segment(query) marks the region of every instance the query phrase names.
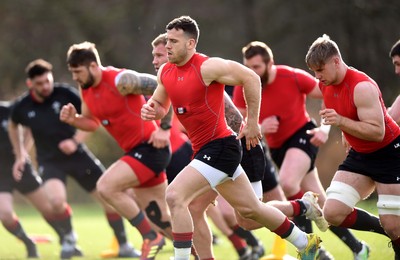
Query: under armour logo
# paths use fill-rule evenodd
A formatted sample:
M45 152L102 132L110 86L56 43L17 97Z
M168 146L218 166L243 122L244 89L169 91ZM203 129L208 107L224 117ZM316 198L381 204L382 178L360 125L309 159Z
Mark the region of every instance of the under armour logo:
M400 143L396 143L395 145L394 143L394 147L395 149L400 147Z
M399 181L400 179L400 177L396 177L396 181Z
M29 111L28 114L28 118L34 118L36 116L36 112L34 111Z
M134 157L139 158L137 159L141 159L142 158L142 154L141 154L137 152L135 152Z
M300 144L306 144L306 139L300 138L299 141Z
M183 81L184 79L183 75L182 77L178 77L177 80L179 81Z
M207 159L209 162L211 158L211 156L204 155L203 158L203 159Z
M334 93L333 96L334 98L338 98L339 96L339 94L338 93Z

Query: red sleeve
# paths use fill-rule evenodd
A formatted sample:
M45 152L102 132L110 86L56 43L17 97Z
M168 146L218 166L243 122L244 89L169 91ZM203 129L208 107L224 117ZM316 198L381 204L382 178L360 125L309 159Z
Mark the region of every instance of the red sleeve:
M317 82L316 78L312 76L312 75L305 71L300 69L295 69L296 77L298 84L300 92L307 94L311 92L317 84Z
M233 96L233 101L234 103L237 108L246 108L246 104L243 93L243 87L241 86L236 86L234 87Z

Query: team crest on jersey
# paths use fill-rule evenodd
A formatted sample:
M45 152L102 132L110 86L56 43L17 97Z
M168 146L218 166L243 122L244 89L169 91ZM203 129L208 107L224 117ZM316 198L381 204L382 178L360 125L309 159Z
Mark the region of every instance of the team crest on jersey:
M34 118L36 116L36 112L34 111L29 111L27 115L29 119L30 118Z
M52 107L55 113L58 114L60 113L61 105L61 103L57 101L55 101L54 103L53 101Z

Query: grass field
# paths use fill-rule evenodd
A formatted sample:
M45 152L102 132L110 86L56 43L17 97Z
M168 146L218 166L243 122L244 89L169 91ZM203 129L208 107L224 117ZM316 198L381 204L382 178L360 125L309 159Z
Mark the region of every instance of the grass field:
M100 255L102 251L109 248L112 240L112 232L107 223L104 215L98 205L89 203L90 204L77 204L71 205L74 211L73 222L75 229L79 236L79 243L86 257L74 259L101 259ZM20 205L16 207L16 211L19 216L24 227L28 234L50 234L55 240L51 243L39 244L38 249L42 259L59 259L59 255L60 247L53 231L33 208L28 205ZM354 231L354 235L368 243L371 249L370 259L375 260L381 260L394 259L392 249L388 247L389 239L383 236L368 232L362 232ZM0 259L24 259L26 255L24 245L6 231L4 228L0 227ZM354 259L352 253L331 231L324 233L319 232L322 239L324 247L338 260ZM214 231L222 239L222 243L214 247L215 256L217 260L232 260L238 258L235 251L227 239L221 236L218 231ZM261 229L254 232L262 240L267 250L267 254L271 254L271 248L274 241L274 234L265 229ZM140 249L141 239L137 231L126 222L126 227L129 233L129 240L135 247ZM172 243L167 240L167 244L157 258L159 260L168 260L173 253ZM373 199L367 202L363 202L360 206L365 209L376 213L375 208L376 203ZM287 244L286 248L289 255L296 256L295 249L292 245Z

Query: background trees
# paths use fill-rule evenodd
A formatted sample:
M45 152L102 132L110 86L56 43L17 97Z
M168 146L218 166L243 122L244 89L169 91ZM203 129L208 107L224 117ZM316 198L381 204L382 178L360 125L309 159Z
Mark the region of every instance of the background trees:
M87 40L96 43L102 58L102 64L130 68L144 72L153 73L150 41L156 36L165 31L165 25L173 18L182 15L190 15L198 21L201 31L198 50L212 56L219 56L241 62L241 48L250 41L257 40L264 41L273 49L276 64L285 64L305 69L304 57L310 44L325 32L338 43L346 63L366 72L377 81L382 90L385 101L389 106L400 91L399 81L394 74L388 53L393 43L400 38L398 27L400 19L400 2L393 0L328 0L324 1L306 0L204 0L200 1L184 0L118 0L106 1L84 0L30 0L0 0L0 58L0 95L3 100L12 99L26 90L24 69L28 62L39 57L49 60L54 66L55 80L73 83L65 63L67 49L71 44ZM330 143L322 149L319 160L320 172L329 179L343 155L339 142L337 130L332 130ZM104 139L99 139L90 143L96 152L107 163L112 161L112 156L106 148L112 144L104 144ZM310 102L310 106L313 111L318 111L317 103Z

